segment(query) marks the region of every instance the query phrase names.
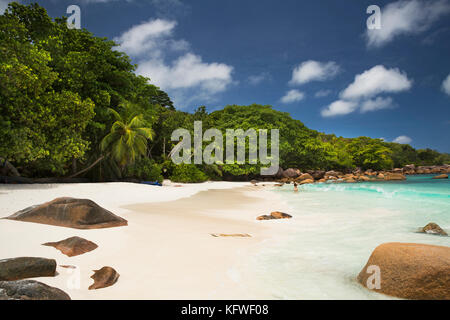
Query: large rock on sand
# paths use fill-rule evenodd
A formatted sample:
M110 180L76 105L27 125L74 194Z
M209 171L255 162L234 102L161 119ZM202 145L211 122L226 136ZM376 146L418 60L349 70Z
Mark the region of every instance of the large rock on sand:
M105 266L107 267L104 267L99 270L94 270L94 275L90 276L94 280L94 284L92 284L89 288L89 290L98 289L108 287L114 285L117 281L120 275L116 272L116 270L111 267Z
M40 205L34 206L22 210L4 219L46 224L65 227L69 227L79 229L96 229L123 226L127 226L127 221L124 219L101 207L91 200L86 199L64 198L58 198L54 200Z
M21 257L17 258L6 259L0 260L0 281L8 281L19 280L28 278L41 277L55 276L56 272L56 261L52 259L41 258L35 257Z
M37 281L31 280L21 280L17 281L0 281L0 300L71 300L68 294L61 290L47 285L43 283Z
M301 174L299 170L297 169L291 168L287 168L289 169L284 170L282 175L283 175L284 178L295 178L299 176Z
M59 250L64 254L70 257L79 255L95 250L98 246L94 243L88 240L78 237L73 237L57 242L50 242L42 244L45 246L51 246Z
M358 281L366 287L373 284L374 269L379 268L380 282L379 288L370 288L374 291L397 297L409 299L450 299L450 247L436 246L432 245L408 243L386 243L377 247L373 252L366 265L362 270L358 277Z

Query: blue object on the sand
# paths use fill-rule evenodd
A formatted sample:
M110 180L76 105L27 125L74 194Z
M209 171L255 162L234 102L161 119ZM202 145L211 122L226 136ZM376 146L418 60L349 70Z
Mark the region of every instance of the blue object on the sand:
M162 186L162 184L156 181L157 182L147 181L142 181L141 183L143 184L157 186Z

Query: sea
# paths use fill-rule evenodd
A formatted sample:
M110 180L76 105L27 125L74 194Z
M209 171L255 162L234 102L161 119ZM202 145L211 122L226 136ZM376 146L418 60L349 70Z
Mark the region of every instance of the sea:
M356 282L356 277L365 265L371 253L378 245L388 242L420 243L446 246L450 246L450 237L419 233L418 229L433 221L450 234L450 179L432 179L433 175L409 175L406 181L389 181L354 183L327 183L304 185L295 193L291 184L273 190L289 205L293 219L286 221L275 221L286 226L286 231L283 236L277 240L272 239L263 244L262 249L249 259L245 284L249 293L272 299L394 299L385 295L368 290Z

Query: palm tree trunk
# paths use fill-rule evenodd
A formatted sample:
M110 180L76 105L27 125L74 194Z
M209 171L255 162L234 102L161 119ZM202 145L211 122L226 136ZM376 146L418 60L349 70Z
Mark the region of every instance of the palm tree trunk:
M92 168L105 158L105 156L103 155L99 158L89 166L86 168L68 177L69 179L78 176L83 173L86 172Z

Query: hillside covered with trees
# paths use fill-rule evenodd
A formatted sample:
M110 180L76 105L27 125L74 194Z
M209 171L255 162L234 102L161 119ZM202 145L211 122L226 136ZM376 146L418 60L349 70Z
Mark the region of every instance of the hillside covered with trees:
M231 105L209 114L202 105L193 114L177 110L167 94L151 83L151 80L135 74L136 67L127 55L119 51L113 41L95 36L87 30L68 29L65 18L50 19L45 9L36 4L28 6L12 3L0 18L0 175L18 175L30 178L55 177L80 177L95 181L110 181L132 179L160 182L164 177L183 182L198 182L210 179L249 179L259 175L259 166L246 164L174 165L168 155L177 143L171 141L171 133L179 127L193 131L194 121L203 121L203 130L210 128L225 129L280 129L280 165L284 168L350 170L357 167L365 169L384 170L409 164L424 165L438 165L450 162L450 156L430 149L417 150L406 144L391 143L367 137L347 138L321 133L306 127L301 121L291 118L289 114L265 105L238 106Z

